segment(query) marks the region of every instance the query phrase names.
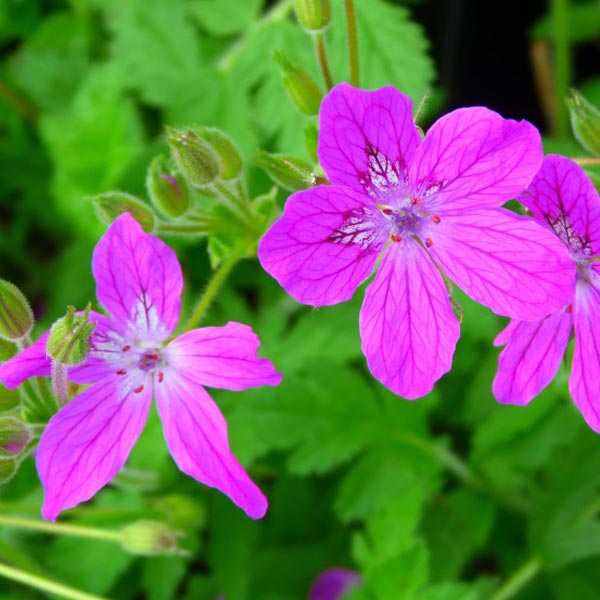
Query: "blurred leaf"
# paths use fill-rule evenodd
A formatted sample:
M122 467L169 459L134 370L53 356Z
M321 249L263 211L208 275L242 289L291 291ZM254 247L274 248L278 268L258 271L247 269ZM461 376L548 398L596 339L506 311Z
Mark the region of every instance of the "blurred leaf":
M91 30L89 21L78 19L74 14L64 12L52 15L43 21L38 29L34 32L11 58L9 65L14 80L26 92L36 106L46 111L62 110L70 101L90 65Z
M195 0L189 4L190 14L209 32L218 36L227 36L244 31L256 18L260 13L264 0L246 0L242 2L235 0Z
M56 169L52 187L56 203L60 210L85 236L97 238L103 229L96 219L90 202L84 201L82 197L115 187L116 183L140 150L142 135L141 125L133 102L125 96L124 90L129 74L122 66L112 63L90 69L87 78L77 93L70 111L54 115L46 115L41 121L41 132Z
M121 3L108 21L108 25L114 36L113 54L115 60L127 71L127 85L139 91L143 99L150 104L158 106L167 106L172 98L188 87L198 71L200 54L198 40L192 25L187 18L185 0L173 0L166 2L159 0L131 0Z
M142 584L148 600L168 600L177 597L177 588L186 573L188 560L179 557L170 556L166 557L149 557L144 559L142 565Z
M593 0L585 2L567 4L567 23L565 27L571 42L583 42L591 40L600 35L600 2L597 0ZM543 39L551 41L554 39L554 28L552 20L552 16L549 12L533 25L530 31L530 36L535 39Z

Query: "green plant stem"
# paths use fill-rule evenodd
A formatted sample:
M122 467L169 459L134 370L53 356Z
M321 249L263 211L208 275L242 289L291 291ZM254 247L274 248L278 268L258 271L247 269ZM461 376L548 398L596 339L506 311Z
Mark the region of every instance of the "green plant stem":
M38 113L35 107L29 103L30 102L21 96L2 81L0 81L0 98L2 98L10 105L17 110L17 111L26 122L36 122L38 118Z
M320 31L313 34L313 37L318 63L322 73L325 84L329 91L334 85L333 80L329 66L327 55L324 32Z
M55 535L65 535L90 539L110 541L120 543L122 538L121 533L117 531L84 526L51 523L14 516L0 515L0 525Z
M232 249L231 253L220 265L214 273L211 279L197 303L190 317L186 323L183 330L188 331L195 328L200 323L206 312L216 295L236 264L241 258L244 252L243 247L239 246Z
M569 132L569 121L566 100L570 87L571 75L570 50L568 32L568 0L551 0L551 8L553 28L554 48L554 102L555 106L554 125L554 135L561 139L567 137Z
M512 598L540 572L542 565L541 559L537 556L533 556L511 575L501 586L489 600L508 600Z
M360 87L359 55L355 7L354 6L354 0L345 0L345 7L347 26L348 51L350 68L350 83L356 87Z
M46 578L31 574L4 564L0 563L0 576L22 583L33 588L38 589L51 594L56 594L71 600L105 600L99 596L91 595L76 589L51 580Z
M600 166L600 157L583 157L579 158L573 158L572 160L581 166Z

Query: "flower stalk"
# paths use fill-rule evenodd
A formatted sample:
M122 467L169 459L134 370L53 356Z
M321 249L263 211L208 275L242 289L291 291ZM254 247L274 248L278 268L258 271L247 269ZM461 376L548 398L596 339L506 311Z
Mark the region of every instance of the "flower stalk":
M350 83L356 87L360 87L360 79L359 56L356 17L354 2L354 0L345 0L345 7L347 26L348 51L350 68Z

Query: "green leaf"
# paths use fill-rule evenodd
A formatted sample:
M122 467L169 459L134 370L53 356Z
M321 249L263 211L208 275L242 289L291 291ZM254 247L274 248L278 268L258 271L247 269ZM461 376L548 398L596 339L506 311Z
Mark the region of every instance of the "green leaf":
M597 37L600 33L600 2L597 0L570 4L567 8L567 22L564 26L571 42L581 42L590 41ZM530 31L530 36L535 39L554 40L554 26L552 14L549 11L545 16L538 20L533 26Z
M442 580L458 578L464 566L477 550L486 542L494 522L495 506L489 498L469 489L462 488L437 500L431 507L424 519L425 528L429 542L432 578Z
M122 2L108 21L108 25L114 36L113 52L114 58L128 73L127 85L139 91L143 99L150 104L158 106L166 106L171 102L172 98L183 91L195 77L200 65L200 53L198 39L186 14L186 6L184 0L174 0L167 2L160 0L134 0L126 2Z
M124 89L129 74L119 65L110 63L90 70L87 78L78 92L70 109L64 113L43 117L41 124L41 132L55 167L55 172L52 188L58 208L85 236L97 239L103 229L97 221L92 204L81 199L102 190L113 188L140 151L143 136L138 114L131 100L126 97Z
M63 109L70 101L90 64L91 30L89 22L76 18L74 14L58 12L43 21L36 31L10 59L9 67L13 77L18 86L25 91L37 107L46 111L55 111Z
M246 0L242 3L237 0L195 0L189 4L190 14L209 32L218 36L227 36L244 31L260 14L264 0Z
M168 556L170 557L151 557L143 559L142 572L142 585L145 590L147 599L150 600L169 600L176 597L177 588L184 577L186 573L188 560L182 558Z

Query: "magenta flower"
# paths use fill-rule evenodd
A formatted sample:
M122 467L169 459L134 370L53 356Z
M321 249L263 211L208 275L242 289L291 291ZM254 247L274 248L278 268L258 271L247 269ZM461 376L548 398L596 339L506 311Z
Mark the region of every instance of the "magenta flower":
M499 368L493 384L494 396L502 403L525 405L554 379L574 328L575 344L569 387L573 399L590 427L600 433L600 263L596 262L600 257L600 199L594 187L581 168L571 160L557 155L548 155L530 187L520 200L532 213L535 219L555 234L568 250L577 274L576 283L569 277L564 277L570 288L570 296L561 308L541 320L531 322L511 321L495 340L495 345L507 345L499 357Z
M538 131L529 123L502 119L498 114L482 107L459 109L437 120L422 141L412 118L412 100L391 86L367 93L343 83L332 90L323 101L320 114L319 161L331 183L293 194L287 201L284 214L261 239L258 255L264 268L298 301L313 305L330 305L350 299L357 287L368 278L380 256L381 265L366 293L360 316L362 347L372 374L395 393L411 399L428 394L436 380L449 370L460 331L441 272L476 300L500 314L530 320L540 318L564 305L576 273L566 251L554 236L531 219L516 215L499 207L525 189L541 165L542 150Z
M348 592L361 584L361 578L356 572L340 568L332 568L321 573L314 583L310 591L309 600L336 600Z
M97 298L110 314L111 318L95 313L93 319L99 321L91 340L93 349L86 363L69 371L69 378L76 383L92 384L51 418L41 438L37 452L37 468L46 493L41 515L54 521L60 512L90 498L113 478L123 465L143 429L154 394L169 450L181 471L227 495L252 518L262 518L267 508L267 500L229 450L226 421L203 386L235 390L264 385L278 385L282 379L269 360L256 357L259 339L248 326L232 322L223 327L208 327L189 331L169 341L180 315L183 277L175 252L158 239L145 233L129 214L123 214L113 223L96 247L93 258L93 270L97 285ZM45 351L46 334L29 348L0 366L0 381L12 389L29 377L50 375L50 364Z

